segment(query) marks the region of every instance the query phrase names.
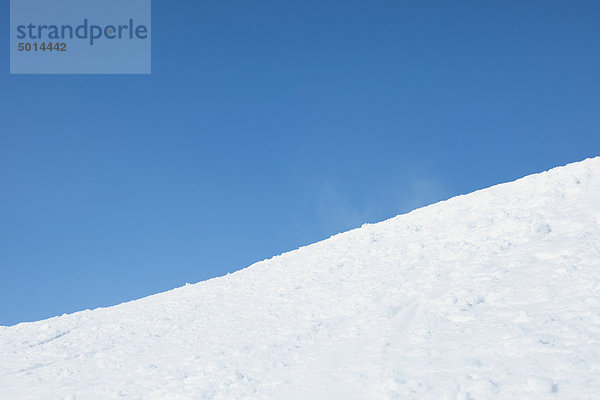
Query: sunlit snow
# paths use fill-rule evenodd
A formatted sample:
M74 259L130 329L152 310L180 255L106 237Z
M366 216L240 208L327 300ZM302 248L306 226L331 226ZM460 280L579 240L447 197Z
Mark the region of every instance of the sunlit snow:
M369 225L256 264L237 273L108 308L82 312L41 321L0 328L0 399L407 399L485 399L600 398L600 156L439 203L373 225Z

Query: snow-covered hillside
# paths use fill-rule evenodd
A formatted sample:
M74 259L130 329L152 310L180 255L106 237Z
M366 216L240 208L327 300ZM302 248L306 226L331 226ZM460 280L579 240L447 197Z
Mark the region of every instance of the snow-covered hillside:
M116 306L0 329L0 399L48 399L456 399L600 399L600 156L439 203L375 224L366 226L254 265L237 273Z

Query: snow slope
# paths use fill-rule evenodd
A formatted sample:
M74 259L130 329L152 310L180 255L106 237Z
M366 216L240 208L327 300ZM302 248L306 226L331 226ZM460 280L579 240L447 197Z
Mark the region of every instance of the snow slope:
M585 399L600 398L600 156L429 206L383 222L340 234L321 242L255 264L237 273L112 307L0 328L0 399L406 399Z

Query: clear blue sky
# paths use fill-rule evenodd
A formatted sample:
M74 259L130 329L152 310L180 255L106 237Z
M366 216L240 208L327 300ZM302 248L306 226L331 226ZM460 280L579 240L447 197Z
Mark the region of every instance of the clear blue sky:
M153 73L149 76L9 76L8 29L0 46L0 117L0 326L122 302L234 271L258 261L369 222L379 221L436 201L600 154L600 2L594 1L287 1L153 1ZM8 27L9 3L3 1L0 22Z

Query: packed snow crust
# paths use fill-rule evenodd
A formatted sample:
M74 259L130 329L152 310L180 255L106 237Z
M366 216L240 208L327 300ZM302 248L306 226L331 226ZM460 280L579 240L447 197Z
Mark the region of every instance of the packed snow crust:
M5 399L408 399L600 399L600 156L441 202L386 221L343 233L321 242L258 263L236 273L123 304L0 329L0 398Z

